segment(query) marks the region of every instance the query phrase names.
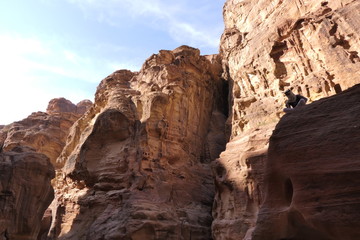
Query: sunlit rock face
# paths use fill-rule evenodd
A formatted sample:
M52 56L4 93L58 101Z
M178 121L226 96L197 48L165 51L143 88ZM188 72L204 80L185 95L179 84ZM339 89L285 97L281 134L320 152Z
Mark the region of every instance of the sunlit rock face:
M284 90L290 88L308 98L310 103L321 98L339 93L360 82L359 74L359 45L360 25L357 19L360 12L360 2L353 0L323 1L284 1L280 0L272 1L266 0L260 1L228 0L224 7L225 30L221 38L220 51L224 73L223 77L229 82L230 94L229 102L231 106L226 131L230 139L226 149L213 164L216 183L216 192L213 212L214 220L212 225L213 237L217 239L250 239L256 222L259 208L264 200L264 167L267 160L268 141L276 124L283 115L282 111L285 101Z
M37 152L42 153L49 157L52 164L57 167L56 160L60 154L65 145L66 139L70 128L79 117L93 104L88 100L81 101L77 106L64 98L57 98L50 101L46 112L35 112L26 118L20 121L18 121L0 128L0 146L3 146L3 151L8 151L17 146L25 146L33 148Z
M55 177L55 172L53 167L46 156L26 147L23 146L14 148L10 151L4 152L0 152L0 239L17 239L32 240L36 239L40 230L42 217L46 209L54 198L54 192L51 183L51 179Z
M226 101L222 95L224 86L220 77L222 69L219 56L201 56L199 50L184 45L172 51L163 50L147 59L140 71L135 73L125 70L116 71L102 81L98 87L94 106L72 127L66 146L57 162L63 165L63 169L56 174L56 199L53 203L53 222L50 235L55 239L211 239L211 212L215 189L210 164L224 149L226 110L221 109Z
M285 116L280 121L271 137L266 168L266 190L265 201L260 211L252 240L270 239L360 239L360 222L359 218L360 200L360 143L360 107L359 103L360 95L360 85L358 84L343 93L317 101L312 104Z

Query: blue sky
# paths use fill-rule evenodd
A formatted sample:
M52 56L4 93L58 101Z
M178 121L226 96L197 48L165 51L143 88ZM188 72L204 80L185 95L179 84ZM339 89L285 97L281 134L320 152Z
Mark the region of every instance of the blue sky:
M102 79L117 69L128 69L137 72L148 57L162 49L171 50L181 45L189 45L200 49L202 55L218 53L218 47L220 36L223 31L222 9L225 0L107 0L2 0L0 4L0 124L7 124L24 118L32 112L39 111L45 111L49 100L58 97L64 97L76 103L84 99L92 100L97 86Z

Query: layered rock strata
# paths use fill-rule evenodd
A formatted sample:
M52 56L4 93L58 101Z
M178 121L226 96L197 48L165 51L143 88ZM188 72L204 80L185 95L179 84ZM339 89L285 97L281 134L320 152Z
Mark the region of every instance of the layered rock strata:
M147 59L139 73L135 73L125 70L116 71L101 82L97 90L94 106L73 126L66 146L58 160L65 167L57 173L56 184L56 200L53 204L54 219L50 233L57 239L211 239L211 214L214 192L214 187L210 165L211 160L215 159L224 148L225 143L224 128L226 110L221 109L225 101L222 96L221 64L217 56L201 56L198 49L183 46L171 51L163 50Z
M266 166L266 191L265 202L261 208L252 240L273 239L322 239L326 240L345 239L360 239L359 229L360 225L359 215L360 205L360 161L360 119L360 83L354 87L338 95L317 101L310 105L283 117L279 123L270 139L268 158Z
M228 0L224 7L225 30L221 38L220 51L225 79L229 82L230 94L229 102L232 107L227 122L227 130L230 140L225 151L214 164L214 170L217 188L214 211L213 233L214 239L250 239L264 195L264 165L267 160L268 139L277 122L281 118L285 100L283 93L285 89L292 88L296 94L301 94L310 99L308 103L340 92L360 82L358 73L360 65L358 53L360 49L359 41L360 27L356 18L360 13L360 2L353 0L325 1L304 1L298 0L284 1L280 0L272 1L266 0L262 1Z
M0 239L7 239L36 240L41 227L41 220L46 209L54 198L54 192L51 183L51 179L55 177L54 169L46 156L23 146L16 147L10 151L0 153Z
M76 105L63 98L57 98L50 101L46 112L35 112L26 118L24 119L5 126L0 131L0 145L3 149L3 151L9 151L17 146L25 146L33 148L37 152L42 153L49 157L52 164L57 167L56 160L60 154L65 145L66 139L70 128L79 117L92 105L91 101L87 100L82 101Z

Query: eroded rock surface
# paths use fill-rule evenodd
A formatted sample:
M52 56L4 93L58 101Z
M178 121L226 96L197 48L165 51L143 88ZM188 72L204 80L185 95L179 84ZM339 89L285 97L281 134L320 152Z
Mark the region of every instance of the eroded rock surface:
M266 194L265 201L260 211L253 238L255 240L270 239L325 239L329 240L342 239L360 239L359 229L360 225L359 215L360 205L360 161L360 119L360 84L356 86L343 93L318 101L283 117L277 126L270 140L269 154L266 170Z
M35 112L26 118L20 121L18 121L0 128L0 146L3 146L3 151L9 151L17 146L27 146L32 148L37 152L42 153L49 157L52 164L57 167L56 160L60 154L65 145L66 139L70 128L74 123L92 104L90 100L85 100L79 103L78 106L63 98L58 98L50 101L46 112Z
M310 103L321 98L336 94L360 82L358 73L360 65L358 53L360 49L359 41L360 27L357 20L360 13L360 2L355 0L321 1L280 0L272 1L268 0L260 1L228 0L224 7L225 30L221 38L220 51L225 79L229 81L230 93L230 115L227 121L227 130L230 141L218 160L214 163L217 191L215 199L213 233L215 239L251 239L251 235L264 194L264 164L267 160L268 140L276 124L282 116L285 99L283 91L292 87L295 93L299 93L308 98Z
M163 50L147 59L139 73L135 73L125 70L116 71L101 82L97 90L95 104L72 128L67 145L58 160L65 167L57 173L56 184L57 197L53 204L54 219L51 232L53 238L68 239L211 239L211 214L214 192L213 179L209 163L224 149L225 140L224 131L225 116L223 110L219 107L224 100L222 96L221 65L218 56L201 56L198 49L183 46L171 51Z
M14 239L35 240L40 230L42 217L46 209L54 198L54 192L50 180L55 177L55 172L53 167L45 155L35 152L31 149L22 146L16 147L10 151L0 153L0 235L1 239Z

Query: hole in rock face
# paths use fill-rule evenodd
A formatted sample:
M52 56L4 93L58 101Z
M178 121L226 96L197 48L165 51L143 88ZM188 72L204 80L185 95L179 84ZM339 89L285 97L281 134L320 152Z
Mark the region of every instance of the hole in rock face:
M292 201L293 195L293 185L291 180L289 179L288 179L285 181L284 188L286 202L290 205Z
M226 117L230 116L229 115L229 99L228 101L229 95L229 85L228 81L224 81L223 90L223 100L224 102L223 107L224 105L223 112Z
M340 84L336 84L334 87L335 91L337 94L342 92L342 88L341 88Z
M221 167L220 165L216 167L216 173L220 178L224 176L226 174L226 170L222 165Z

